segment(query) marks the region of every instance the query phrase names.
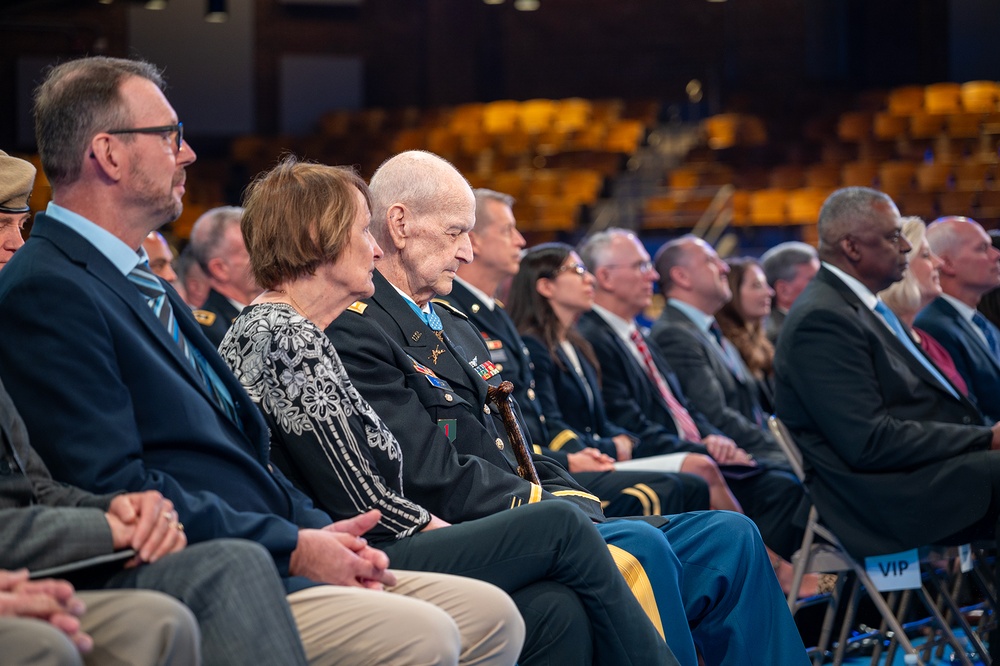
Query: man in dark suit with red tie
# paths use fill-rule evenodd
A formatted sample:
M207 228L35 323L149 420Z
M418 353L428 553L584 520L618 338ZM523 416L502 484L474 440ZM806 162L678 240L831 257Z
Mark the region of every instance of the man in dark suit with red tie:
M609 418L617 424L625 425L640 438L632 457L642 458L667 453L687 452L708 454L722 467L729 488L748 516L754 519L768 548L788 560L800 542L806 507L800 485L789 472L758 464L744 448L727 436L701 411L689 401L673 369L649 338L637 326L635 319L650 302L653 284L660 277L647 252L637 237L624 229L610 229L589 237L580 249L581 256L595 276L596 287L594 311L584 314L579 323L580 331L592 345L601 365L603 396Z

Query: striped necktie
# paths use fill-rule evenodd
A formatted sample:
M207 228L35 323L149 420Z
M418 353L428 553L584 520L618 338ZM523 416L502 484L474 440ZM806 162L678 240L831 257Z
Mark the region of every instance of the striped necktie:
M656 387L676 422L680 436L687 441L700 442L701 436L696 425L687 409L683 406L670 389L665 379L656 366L644 337L638 329L633 329L630 334L630 338L637 348L643 361L644 368L649 379Z
M197 349L193 348L180 330L171 305L160 279L152 272L147 262L143 261L134 267L127 276L145 298L153 313L165 328L170 336L179 347L184 357L203 383L208 389L224 412L238 425L240 424L232 397L220 378Z

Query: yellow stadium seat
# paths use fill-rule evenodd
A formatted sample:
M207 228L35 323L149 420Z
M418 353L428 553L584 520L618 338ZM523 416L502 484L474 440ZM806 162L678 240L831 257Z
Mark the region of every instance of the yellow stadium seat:
M917 168L916 163L905 161L886 161L879 166L878 177L879 188L891 196L895 196L903 192L908 192L914 190L915 176Z
M909 115L923 110L925 96L925 92L923 86L903 86L890 91L888 98L888 108L889 112L898 115Z
M933 138L945 133L945 126L947 118L945 115L935 114L920 112L912 115L910 119L910 134L912 138L918 139Z
M841 175L841 181L843 186L856 186L873 187L876 181L878 172L878 164L874 162L863 161L847 163L843 165Z
M846 142L859 142L867 139L872 136L873 120L871 113L856 111L841 113L837 128L837 133L840 140Z
M949 137L954 138L977 138L979 135L983 117L981 113L965 112L948 113L946 120L946 132Z
M956 165L954 170L955 188L961 190L976 190L985 188L988 176L994 173L994 164L982 161L968 161Z
M977 192L974 190L956 190L952 191L948 191L938 194L938 209L941 215L973 216L973 210L977 197Z
M498 134L511 132L517 127L520 104L516 101L510 100L501 100L487 103L483 109L483 127L488 133Z
M639 120L620 120L609 127L604 142L604 148L609 151L630 154L635 153L645 136L645 125Z
M907 136L909 127L909 122L905 116L895 115L888 112L880 112L875 114L872 128L874 137L881 140L892 140Z
M768 177L770 187L774 188L793 189L800 188L804 185L805 179L805 173L803 167L796 165L783 165L772 168Z
M689 189L697 187L701 184L700 171L697 167L683 166L672 170L668 174L668 186L672 189Z
M530 134L539 134L549 129L553 125L558 105L551 99L532 99L521 103L519 109L519 124L521 129Z
M750 192L746 190L735 190L730 201L732 209L732 221L734 226L742 226L749 223L750 215Z
M450 116L448 123L452 130L457 133L462 134L469 132L473 133L482 131L483 125L484 109L485 105L481 103L467 103L455 107Z
M929 192L911 192L900 194L895 200L902 215L907 216L919 216L926 220L933 220L937 215L937 209L934 194Z
M707 118L702 122L702 126L707 138L709 147L713 149L722 149L735 146L737 142L737 137L739 118L738 114L728 113L714 116Z
M964 110L968 112L983 113L988 113L1000 110L1000 84L993 81L969 81L961 85L961 99Z
M835 188L839 186L841 181L841 165L833 163L820 163L811 166L806 169L806 176L805 181L807 187L826 188Z
M533 229L540 231L572 231L576 226L579 206L574 203L561 200L556 198L536 202Z
M807 188L794 189L788 194L787 203L787 218L789 222L800 224L813 224L817 222L822 205L831 192L831 189L819 188Z
M500 192L508 194L519 200L523 198L526 182L526 178L524 173L520 171L507 171L494 174L490 188Z
M940 192L950 188L954 184L953 179L954 166L950 163L934 162L921 164L917 167L916 174L916 179L918 187L921 192Z
M750 197L749 215L750 223L754 225L778 225L786 223L787 219L786 206L788 198L788 190L776 188L768 188L751 192Z
M574 169L566 172L563 176L561 184L561 191L564 199L584 204L592 204L598 199L605 178L598 171L590 169Z
M566 132L569 132L581 129L587 125L590 121L592 110L592 105L590 101L580 98L567 98L557 102L554 122L555 126Z
M925 87L925 93L924 108L927 113L938 114L958 113L962 110L961 99L961 87L959 83L944 82L940 83L930 84Z

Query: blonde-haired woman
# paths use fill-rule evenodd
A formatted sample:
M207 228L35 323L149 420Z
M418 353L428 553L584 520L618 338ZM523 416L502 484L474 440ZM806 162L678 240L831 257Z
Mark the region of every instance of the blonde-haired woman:
M877 294L895 314L898 318L909 326L916 342L941 371L963 395L968 395L968 388L947 351L927 333L913 326L917 313L941 294L939 268L942 262L930 249L926 236L926 225L920 217L907 217L902 219L902 233L912 247L907 255L908 265L901 280Z

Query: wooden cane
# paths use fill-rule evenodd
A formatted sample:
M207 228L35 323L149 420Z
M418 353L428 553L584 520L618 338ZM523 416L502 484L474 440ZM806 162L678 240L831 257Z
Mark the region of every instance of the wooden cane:
M517 473L520 477L537 485L541 485L522 431L514 412L511 394L514 388L510 381L502 381L499 386L488 386L487 395L499 411L504 427L514 451L515 458L518 464Z

